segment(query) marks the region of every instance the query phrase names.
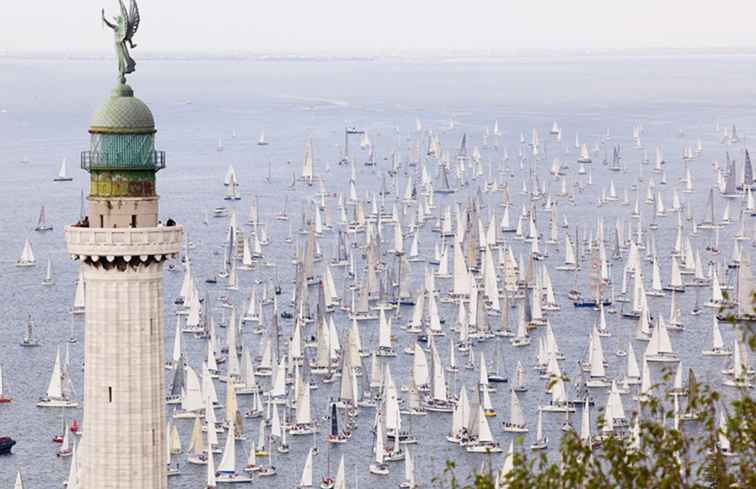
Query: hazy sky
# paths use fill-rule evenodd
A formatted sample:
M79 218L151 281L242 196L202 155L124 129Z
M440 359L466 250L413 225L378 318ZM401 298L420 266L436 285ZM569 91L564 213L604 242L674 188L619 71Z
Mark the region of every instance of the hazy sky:
M381 52L427 50L488 50L614 48L756 46L756 0L390 0L139 0L143 19L136 41L145 51L214 52L239 50L253 52ZM101 27L99 12L103 6L111 17L117 12L117 0L3 0L0 4L0 51L61 51L70 53L110 49L110 32Z

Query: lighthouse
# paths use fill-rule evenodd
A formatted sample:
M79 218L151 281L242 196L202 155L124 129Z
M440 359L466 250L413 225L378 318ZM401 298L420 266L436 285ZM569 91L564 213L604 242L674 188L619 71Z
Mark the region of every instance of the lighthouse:
M163 489L167 487L167 465L164 372L164 314L163 265L168 258L179 254L184 229L179 225L161 225L156 180L157 173L165 167L165 153L155 149L156 126L152 113L146 104L134 96L134 92L122 75L111 93L94 115L89 128L90 146L81 155L81 166L90 176L87 215L78 224L65 227L65 237L69 254L80 263L85 286L85 350L83 434L78 451L78 471L74 485L81 489Z

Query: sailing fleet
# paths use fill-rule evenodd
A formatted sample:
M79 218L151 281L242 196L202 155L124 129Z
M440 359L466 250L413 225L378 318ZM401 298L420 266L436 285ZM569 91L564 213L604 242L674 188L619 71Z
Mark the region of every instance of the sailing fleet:
M286 169L253 176L274 191L269 192L229 164L215 198L197 216L181 216L188 232L182 256L167 268L175 298L167 308L171 353L166 362L166 473L173 478L200 477L208 488L250 483L264 477L304 488L388 487L389 480L403 488L430 487L433 454L448 446L451 454L502 454L489 460L500 475L511 469L513 451L557 449L561 431L573 430L598 449L607 436L632 437L644 401L665 393L656 385L665 366L677 372L670 386L681 420L696 423L683 399L697 388L696 371L718 372L713 382L724 389L753 387L749 350L727 317L741 323L753 322L751 252L756 236L753 166L733 126L708 133L674 157L639 124L628 131L626 146L616 131L590 136L583 132L567 143L568 128L554 121L544 138L536 128L512 137L496 120L481 130L453 121L438 129L419 120L391 144L374 131L349 129L343 154L317 154L315 138L305 140L300 172ZM58 455L70 460L67 487L77 487L76 437L86 430L70 427L78 405L71 358L71 343L55 347L49 383L36 406L61 410L64 420ZM83 315L87 284L80 274L71 293L71 317ZM15 380L0 369L0 402L9 403ZM23 326L22 347L41 344L31 317ZM36 262L30 238L25 240L17 267L33 267ZM47 258L42 285L56 287L51 259ZM43 205L36 231L52 230ZM348 152L348 134L360 134L360 150ZM703 208L693 202L694 191L706 196ZM64 160L57 181L69 181ZM263 130L255 146L269 145ZM220 137L216 148L221 158L226 147ZM513 445L516 436L525 436L527 444Z

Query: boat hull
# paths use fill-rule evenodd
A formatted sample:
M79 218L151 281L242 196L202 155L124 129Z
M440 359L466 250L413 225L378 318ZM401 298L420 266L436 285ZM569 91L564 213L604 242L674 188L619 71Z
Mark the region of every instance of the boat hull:
M9 437L0 437L0 455L7 455L11 454L12 447L16 444L16 441Z
M37 407L46 408L76 408L79 406L78 402L69 400L57 399L45 399L39 401L36 405Z

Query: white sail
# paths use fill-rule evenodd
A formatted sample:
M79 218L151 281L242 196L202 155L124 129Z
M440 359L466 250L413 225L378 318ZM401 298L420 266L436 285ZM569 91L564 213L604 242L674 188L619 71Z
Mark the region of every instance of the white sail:
M582 441L590 443L591 438L590 415L590 407L589 403L586 403L581 416L581 422L580 437Z
M56 354L56 356L52 374L47 389L47 399L63 399L63 375L60 354L60 350L58 347Z
M182 398L181 406L184 411L198 411L204 407L202 392L200 381L195 371L188 365L185 368L185 389Z
M305 146L305 154L303 163L302 176L303 180L309 184L311 184L314 176L314 161L313 154L312 141L308 140Z
M20 265L31 265L35 263L35 259L30 240L27 238L23 247L21 255L17 263Z
M217 471L222 474L234 474L236 471L236 463L235 430L234 423L230 423L222 459L218 466Z
M174 336L173 352L172 357L173 365L177 368L181 368L178 363L182 355L182 335L180 321L180 317L177 318Z
M517 392L511 389L510 408L510 424L517 426L526 426L526 421Z
M722 350L724 346L722 335L720 329L718 320L716 316L713 316L712 339L712 350ZM2 395L2 391L0 388L0 396Z
M425 353L418 343L415 342L413 360L413 379L416 386L428 385L430 378L427 357Z
M15 482L14 489L24 489L24 486L20 472L21 471L17 471L17 476Z
M601 338L596 327L594 327L591 334L589 356L590 354L590 376L596 378L603 378L606 374L604 366L604 356L601 342Z
M334 489L346 489L345 465L344 462L344 455L342 454L337 470L334 485Z
M300 425L304 425L312 423L310 393L310 385L305 382L296 403L296 424Z
M718 422L718 443L719 447L722 452L730 452L731 445L729 440L726 434L727 428L727 424L725 416L724 410L721 410Z
M446 380L443 367L437 350L434 343L431 348L432 352L433 370L433 397L436 401L440 401L444 402L448 400L448 397L446 384Z
M63 180L67 178L67 162L66 158L63 158L58 174L58 178L59 180Z
M374 447L374 459L377 464L383 464L385 452L384 447L384 434L383 423L379 421L376 428L376 433Z
M83 274L82 272L79 272L76 287L73 308L73 312L76 314L84 312L85 308L85 284Z
M217 487L216 478L216 471L215 467L213 451L209 448L207 455L207 485L208 489Z
M411 455L411 453L408 449L405 454L405 467L404 465L405 473L405 482L410 489L412 489L416 487L414 460Z
M390 350L392 348L391 339L391 323L386 318L385 312L382 308L379 312L379 348Z
M483 411L482 407L479 407L478 418L478 443L493 443L495 442L487 419Z
M300 480L299 487L305 488L308 487L312 487L313 483L313 452L311 448L308 453Z

